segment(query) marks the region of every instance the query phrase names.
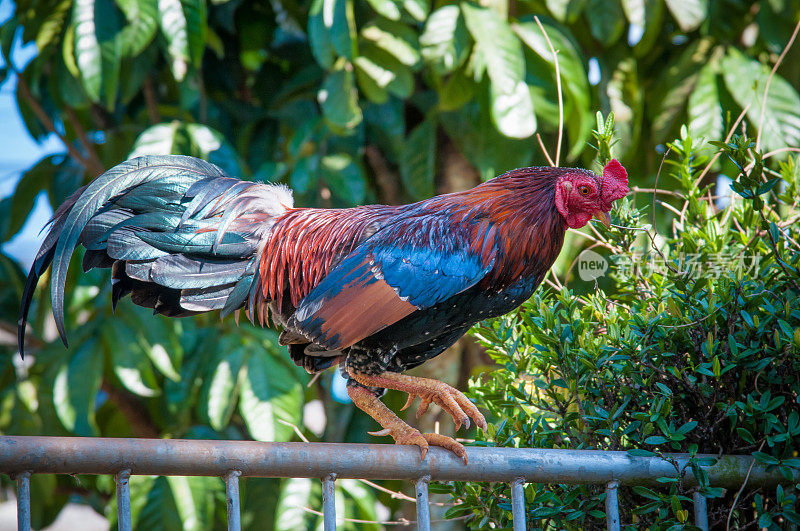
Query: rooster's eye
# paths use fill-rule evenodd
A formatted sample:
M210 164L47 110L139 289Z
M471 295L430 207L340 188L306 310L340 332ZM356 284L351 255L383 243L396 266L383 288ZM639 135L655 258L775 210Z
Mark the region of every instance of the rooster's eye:
M579 190L580 194L584 196L588 195L590 191L589 187L585 185L584 185L579 188Z

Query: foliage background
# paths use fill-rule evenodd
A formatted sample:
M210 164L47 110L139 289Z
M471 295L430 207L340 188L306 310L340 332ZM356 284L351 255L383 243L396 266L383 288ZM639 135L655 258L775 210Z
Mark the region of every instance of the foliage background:
M0 236L7 240L19 231L42 190L55 207L76 187L128 157L148 153L180 153L204 157L241 178L287 182L295 191L297 205L336 207L368 202L398 203L463 188L517 166L548 164L535 134L561 164L592 166L597 152L588 147L597 109L616 115L614 154L628 167L640 207L647 204L666 145L681 135L697 140L683 166L697 164L717 149L698 139L722 139L740 114L752 137L760 127L756 150L772 151L800 145L800 47L790 48L773 78L769 73L789 41L800 12L798 0L741 1L677 0L577 0L456 2L420 0L213 1L195 0L21 0L0 30L0 49L6 62L0 76L15 78L17 102L29 133L38 141L53 133L63 142L63 153L45 157L23 174L13 196L0 201ZM292 425L314 439L363 441L371 421L334 400L328 374L311 386L276 345L274 333L208 317L170 322L125 303L112 318L107 274L79 275L77 267L70 275L71 351L54 341L46 282L42 283L25 362L20 361L12 341L4 339L0 370L0 432L11 434L59 434L288 440L298 437ZM132 483L137 529L162 521L165 528L213 528L225 522L222 482L200 478L136 478ZM247 480L243 494L244 521L274 529L316 526L318 518L294 506L318 507L318 485L304 480ZM108 478L34 477L35 526L51 522L68 498L77 496L113 518L113 488ZM487 359L469 341L421 369L457 384L486 368ZM374 521L376 498L398 516L409 507L360 483L342 482L341 514ZM0 289L2 329L12 333L24 274L18 263L3 255ZM555 282L567 282L579 295L595 289L575 278L570 266L588 238L571 233L555 270ZM314 433L303 426L303 402L320 399L328 418L324 432ZM720 157L696 187L705 192L720 172L735 178L740 173L729 157ZM40 54L25 66L14 65L12 48L18 35L37 46ZM672 226L673 212L659 204L650 220L663 230ZM692 193L688 181L664 179L658 187ZM768 157L766 167L778 172L787 152ZM612 299L626 296L611 281L601 284ZM537 15L558 56L553 55L533 15Z

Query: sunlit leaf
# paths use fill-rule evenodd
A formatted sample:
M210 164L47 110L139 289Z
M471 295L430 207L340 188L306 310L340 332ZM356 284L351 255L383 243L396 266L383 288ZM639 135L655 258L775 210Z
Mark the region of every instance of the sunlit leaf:
M438 74L442 75L452 72L465 61L469 53L469 36L459 7L455 5L448 5L438 9L431 14L427 21L423 32L419 39L422 57Z
M318 93L317 97L325 117L333 126L343 129L348 129L356 126L362 119L362 113L359 106L352 68L343 65L329 73Z
M240 374L239 387L240 398L239 410L245 421L251 436L257 440L268 441L287 441L294 437L293 426L299 426L302 419L303 387L293 371L284 364L289 361L276 358L263 352L253 352Z
M116 0L118 6L122 9L128 22L119 37L122 43L121 54L128 56L135 56L141 53L144 49L153 39L157 31L159 22L158 0Z
M777 73L773 76L764 106L763 103L767 80L770 74L770 68L746 57L731 47L722 61L721 66L726 87L738 104L744 107L749 105L747 116L750 122L757 127L761 124L761 137L763 146L769 150L779 149L783 147L800 145L800 121L796 112L800 107L800 97L795 88Z
M65 359L58 370L53 389L53 399L56 413L64 426L69 430L80 436L95 436L99 434L95 420L96 401L97 395L100 388L103 364L102 352L97 348L97 341L89 339L72 353L70 359Z
M690 31L695 29L706 19L708 12L708 0L665 0L667 7L683 31Z

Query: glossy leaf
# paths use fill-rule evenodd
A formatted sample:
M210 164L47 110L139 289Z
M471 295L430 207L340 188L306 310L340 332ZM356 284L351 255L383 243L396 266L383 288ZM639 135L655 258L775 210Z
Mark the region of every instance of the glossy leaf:
M720 79L717 66L713 64L708 64L700 72L694 90L688 99L688 107L689 131L696 137L700 137L709 140L723 138L725 134L723 120L723 111L721 103L720 86Z
M158 29L159 19L158 0L116 0L117 4L124 13L127 20L127 24L120 34L121 46L121 54L128 56L135 56L140 54L152 41Z
M708 11L708 0L665 0L667 6L683 31L690 31L698 27L706 18Z
M433 12L426 22L424 30L419 39L421 47L421 54L427 64L431 66L437 74L443 75L452 72L462 64L468 56L470 46L468 33L459 7L455 5L446 5Z
M68 430L80 436L98 436L98 430L95 419L96 402L97 394L100 388L103 365L103 358L102 353L97 347L97 341L89 340L81 345L71 356L60 365L53 387L53 399L56 413L59 419Z
M296 426L300 425L302 418L303 387L293 371L286 366L284 360L279 360L262 352L253 352L239 376L239 412L243 417L253 439L265 441L287 441L295 437L292 425Z
M762 106L767 80L770 74L770 68L745 57L740 52L730 49L722 61L721 66L726 87L738 104L744 107L748 105L747 118L757 127L761 124L763 110L762 143L769 150L779 149L783 147L800 145L800 121L797 117L797 110L800 106L800 97L795 89L777 73L772 79L766 99L766 104Z
M358 103L357 92L355 88L354 75L351 68L342 65L328 74L317 96L325 118L335 127L343 130L352 128L361 122L363 116Z

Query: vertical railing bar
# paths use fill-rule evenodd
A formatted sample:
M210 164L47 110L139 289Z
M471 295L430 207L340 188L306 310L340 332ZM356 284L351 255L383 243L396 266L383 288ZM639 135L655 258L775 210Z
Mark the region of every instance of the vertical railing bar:
M525 531L526 527L525 501L524 496L524 478L517 478L510 484L512 496L512 509L513 531Z
M693 494L695 525L701 529L701 531L709 531L707 508L707 499L699 491L695 491Z
M605 488L606 498L605 503L606 507L607 527L607 531L620 531L620 523L618 497L618 492L619 482L615 480L607 483Z
M430 476L423 476L416 481L416 497L417 519L417 527L418 531L430 531L430 512L428 490L428 484L430 480Z
M16 477L17 489L17 513L18 531L31 531L31 525L30 492L30 483L31 473L27 471L19 473Z
M239 487L239 477L242 473L236 470L232 470L223 477L226 485L226 493L227 513L228 531L241 531L241 526L240 504Z
M130 481L130 470L125 469L116 474L115 476L117 503L117 509L118 531L132 531L132 523L129 479Z
M335 486L336 475L332 473L323 478L323 527L324 531L336 531Z

